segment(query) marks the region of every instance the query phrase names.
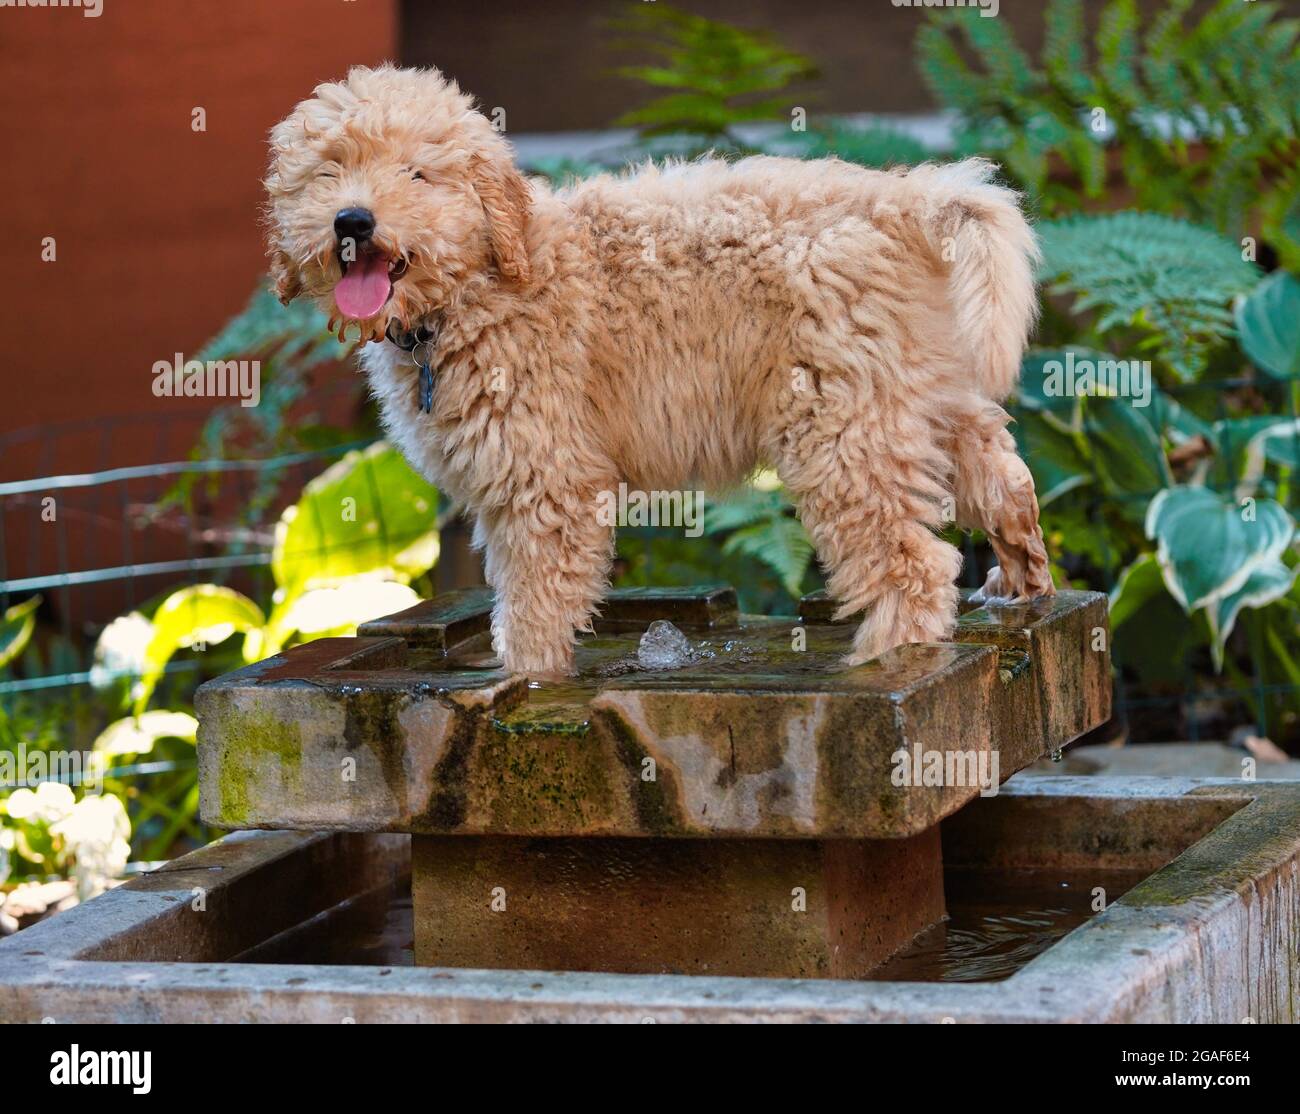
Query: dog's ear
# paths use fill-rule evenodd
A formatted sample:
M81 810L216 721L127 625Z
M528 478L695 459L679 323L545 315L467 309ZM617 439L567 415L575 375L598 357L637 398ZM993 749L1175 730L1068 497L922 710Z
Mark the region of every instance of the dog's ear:
M287 305L303 291L297 268L293 265L287 253L280 249L275 249L271 253L270 276L272 280L274 292L283 305Z
M528 186L523 177L507 159L477 158L473 166L473 184L489 221L489 240L498 270L509 281L522 285L528 282L530 269L525 239L531 197Z

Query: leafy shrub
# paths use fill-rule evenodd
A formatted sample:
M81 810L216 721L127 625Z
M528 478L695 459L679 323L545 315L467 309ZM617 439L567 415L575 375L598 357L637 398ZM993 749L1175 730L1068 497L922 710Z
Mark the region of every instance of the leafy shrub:
M815 70L809 60L777 43L769 34L748 31L659 4L632 4L614 26L630 36L623 46L655 58L655 63L622 66L617 73L665 92L616 120L617 125L636 127L643 141L670 135L688 137L691 151L710 148L740 150L746 147L735 132L738 125L789 117L791 106L784 94L790 84L814 76Z
M1110 0L1101 11L1095 36L1086 35L1082 0L1048 0L1044 10L1045 40L1039 65L1019 46L1004 20L982 19L977 8L935 12L917 40L920 68L938 101L956 111L966 132L962 142L992 155L1053 214L1105 196L1110 170L1120 170L1140 209L1180 215L1237 237L1254 227L1276 246L1287 266L1300 268L1300 48L1300 21L1279 18L1279 4L1220 0L1196 22L1185 22L1194 0L1170 0L1142 25L1136 0Z

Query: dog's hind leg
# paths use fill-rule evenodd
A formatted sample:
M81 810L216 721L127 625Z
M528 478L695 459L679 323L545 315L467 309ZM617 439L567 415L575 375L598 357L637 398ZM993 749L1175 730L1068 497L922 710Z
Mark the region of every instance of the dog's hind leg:
M998 561L983 586L971 599L980 604L991 599L1024 600L1054 594L1048 558L1039 522L1039 511L1032 475L1016 451L1014 439L1006 428L1008 415L995 404L971 394L965 401L967 411L959 420L952 447L957 521L964 527L980 527L987 535Z
M899 397L882 406L878 400L844 397L819 399L782 432L777 456L779 473L798 502L801 520L811 535L842 619L865 609L867 615L856 633L848 664L860 664L902 643L944 641L955 626L960 553L933 532L941 524L948 461L938 446L932 422L923 414L905 409Z

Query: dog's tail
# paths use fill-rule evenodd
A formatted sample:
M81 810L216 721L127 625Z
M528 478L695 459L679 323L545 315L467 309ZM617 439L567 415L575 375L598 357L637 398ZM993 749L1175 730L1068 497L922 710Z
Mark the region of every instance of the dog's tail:
M986 159L969 159L955 164L918 166L906 175L910 183L921 187L921 194L926 200L926 233L933 249L948 270L948 288L955 313L958 341L968 347L979 388L986 396L1000 401L1010 393L1018 378L1022 354L1039 309L1033 272L1040 255L1036 237L1020 210L1017 194L990 181L996 168Z

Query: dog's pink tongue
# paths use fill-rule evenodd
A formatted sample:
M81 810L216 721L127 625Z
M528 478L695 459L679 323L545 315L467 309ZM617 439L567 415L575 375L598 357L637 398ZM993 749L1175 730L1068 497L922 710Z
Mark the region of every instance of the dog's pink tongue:
M349 265L348 270L335 287L335 301L340 312L349 318L364 319L372 317L382 309L391 291L388 259L381 254L368 254L361 257Z

